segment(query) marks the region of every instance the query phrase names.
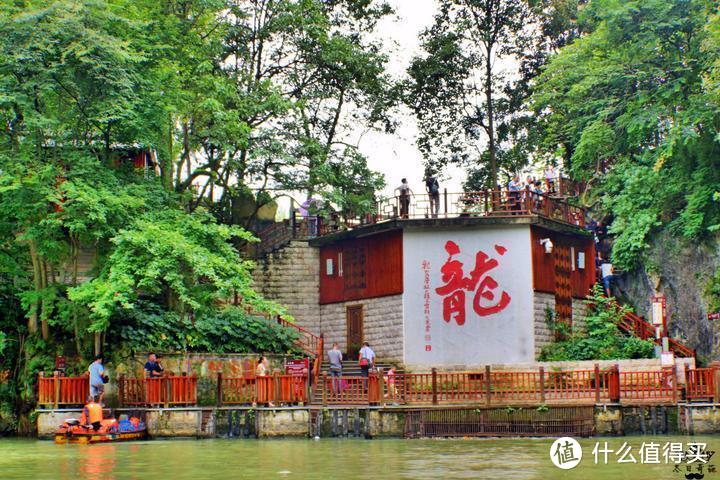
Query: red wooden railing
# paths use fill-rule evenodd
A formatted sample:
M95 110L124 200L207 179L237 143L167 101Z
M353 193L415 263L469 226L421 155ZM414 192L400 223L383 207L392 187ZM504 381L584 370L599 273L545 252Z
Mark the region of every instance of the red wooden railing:
M218 391L217 395L218 405L261 404L271 403L278 404L294 404L302 402L307 402L308 396L307 376L279 375L251 378L238 377L234 378L227 378L218 373Z
M644 340L651 340L658 345L662 345L662 339L656 338L656 333L655 326L648 322L646 320L632 312L628 312L621 320L618 324L619 329ZM669 347L672 352L677 356L686 358L695 357L695 351L676 340L668 337Z
M77 377L66 377L58 376L46 377L41 372L38 379L38 405L50 406L57 408L60 406L71 406L84 405L89 395L89 379L87 376Z
M713 401L715 397L715 373L716 369L712 368L699 368L695 369L685 369L686 395L686 400L691 401L698 400Z
M664 368L659 371L646 371L620 372L620 403L675 403L678 397L677 392L677 379L673 368Z
M488 369L484 372L401 374L385 377L383 395L387 402L402 404L483 403L487 405L537 404L588 404L604 402L619 402L624 404L667 403L676 402L678 398L676 374L672 368L653 371L618 372L616 366L602 371L597 367L593 370L547 371L541 368L537 371L515 372L492 372ZM701 396L707 393L707 380L703 380L702 387L698 387L696 395ZM709 373L702 373L704 379L708 378Z
M381 398L381 393L380 380L378 375L371 374L369 377L331 377L324 374L322 378L322 403L325 405L359 405L376 404L380 402Z
M120 404L126 406L189 406L197 404L197 377L191 376L172 376L156 378L127 378L120 376L118 384Z
M238 377L232 378L227 378L218 373L218 391L217 395L218 405L234 405L251 404L257 402L257 391L255 378Z
M375 213L359 217L351 215L340 218L318 218L318 234L323 235L385 220L398 219L416 219L497 216L538 215L579 227L585 227L585 211L580 207L570 205L567 201L542 193L536 193L526 190L511 192L504 190L452 193L444 192L439 195L436 209L433 197L427 194L414 194L406 201L401 196L391 197L378 203Z
M321 338L308 330L296 324L283 319L281 316L277 316L276 319L277 323L287 328L295 330L299 336L295 344L305 353L311 356L317 354Z
M464 404L481 403L487 405L545 404L575 405L608 402L632 405L677 403L680 397L675 367L649 371L618 371L617 365L603 370L596 365L594 369L555 371L540 368L536 371L491 371L490 367L478 372L442 372L385 375L380 372L368 377L320 377L319 391L324 405L362 405L384 403L411 405L436 404ZM217 405L264 404L293 404L308 401L308 376L278 375L254 378L250 377L225 378L218 373L217 384ZM122 406L164 406L195 405L197 401L197 378L188 376L139 379L121 376L119 380L119 395ZM88 393L87 377L40 377L38 384L38 404L55 406L82 405ZM686 369L685 399L715 401L715 368Z
M407 374L399 374L385 377L385 398L394 403L479 403L498 404L523 403L591 403L610 399L611 372L607 370L546 371L541 367L538 371L524 372L474 372Z

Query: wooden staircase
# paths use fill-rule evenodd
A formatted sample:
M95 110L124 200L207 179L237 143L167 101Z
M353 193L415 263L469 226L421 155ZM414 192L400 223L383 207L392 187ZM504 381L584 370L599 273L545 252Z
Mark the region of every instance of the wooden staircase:
M317 381L313 383L310 404L313 406L319 406L323 405L322 390L322 384L324 376L330 377L330 366L328 360L323 360L321 366L320 371L317 377ZM344 361L342 373L343 377L361 377L361 369L356 360L347 360L349 361ZM378 369L382 369L383 372L387 372L391 367L396 367L396 374L401 374L405 371L397 368L394 364L378 362L375 366Z
M662 339L657 339L655 333L655 326L641 317L629 311L617 325L621 330L644 340L651 340L658 345L662 345ZM669 347L672 352L678 357L695 357L695 351L677 340L668 337Z

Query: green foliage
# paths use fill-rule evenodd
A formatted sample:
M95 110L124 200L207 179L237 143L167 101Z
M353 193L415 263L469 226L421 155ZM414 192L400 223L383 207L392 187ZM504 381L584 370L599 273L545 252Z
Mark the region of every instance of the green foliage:
M120 339L122 347L133 351L162 351L166 352L179 351L231 353L271 352L276 353L299 353L294 343L298 336L294 330L256 316L251 315L241 308L229 306L217 311L199 315L194 318L182 317L175 312L169 312L150 302L138 302L135 309L119 311L114 315L110 333Z
M718 155L718 126L720 122L720 105L717 86L720 45L717 13L711 3L704 0L663 1L593 0L581 11L579 23L585 33L552 57L536 84L533 99L542 136L538 145L547 155L562 149L568 169L578 178L590 181L594 198L614 220L609 231L616 236L612 259L620 268L631 269L643 260L651 240L660 229L666 229L679 237L695 241L716 230L720 220L720 204L712 198L720 188L720 161Z
M261 311L269 311L274 314L282 313L280 308L261 299L250 287L252 263L241 259L230 242L234 238L253 240L251 235L239 228L216 224L211 217L200 211L189 214L175 210L166 210L159 212L150 212L134 221L130 228L121 231L112 239L113 249L98 277L69 291L69 299L88 307L94 320L89 331L103 331L108 327L110 318L117 308L132 309L140 295L163 298L167 307L181 315L203 313L214 310L219 303L237 293L244 303Z
M437 171L448 163L467 167L469 178L464 189L478 191L497 184L501 173L512 175L527 166L535 153L538 134L534 119L527 106L531 85L545 63L549 54L579 35L576 18L580 0L479 0L463 1L441 1L433 25L421 33L422 53L413 59L408 71L409 79L405 86L404 100L416 116L420 133L417 143L426 163Z
M551 307L546 307L544 314L545 323L553 334L557 337L564 338L568 336L572 333L570 325L563 321L556 321L556 316L554 311Z
M251 59L258 37L246 36L244 28L264 16L264 12L229 12L235 8L265 8L256 2L141 0L34 0L3 3L0 13L0 206L0 370L11 374L0 390L0 411L26 412L32 403L32 386L39 371L52 369L56 354L67 356L71 373L84 370L93 350L120 351L125 347L121 333L129 316L152 302L168 325L152 325L162 333L171 325L178 329L167 343L152 341L154 347L196 349L291 351L293 334L223 306L235 296L244 308L273 315L282 313L280 307L264 300L250 286L251 263L241 258L234 244L252 239L248 231L220 224L204 210L201 197L187 192L195 179L206 178L228 195L261 179L270 169L259 126L267 119L283 152L292 152L291 142L278 133L282 120L301 105L304 92L292 90L290 82L335 85L334 60L326 56L323 81L295 69L300 64L276 65L298 52L305 63L313 49L312 31L320 27L327 43L321 52L345 51L351 59L368 53L360 39L348 34L352 48L332 43L335 21L370 22L388 13L360 2L334 6L319 2L265 2L280 10L261 36L269 45L292 38L293 51ZM151 152L159 171L135 172L131 161L140 151ZM372 89L383 90L382 55L368 56L367 62L379 68L367 73L376 77ZM312 97L322 101L334 96L318 91ZM264 77L243 69L250 66L266 72ZM372 181L364 186L373 189L377 178L360 172ZM354 90L356 77L341 85ZM364 65L350 62L357 76ZM323 103L318 111L337 112ZM269 65L283 66L283 76ZM305 19L304 28L296 28L296 22Z
M717 270L714 275L707 282L704 293L708 301L708 309L709 313L715 313L720 312L720 270Z
M634 358L652 358L654 354L654 344L650 341L623 335L618 327L618 322L630 311L627 307L618 305L614 299L605 297L600 286L595 285L586 300L587 307L586 326L585 331L572 333L566 340L553 343L544 347L541 352L540 359L544 361L595 360Z

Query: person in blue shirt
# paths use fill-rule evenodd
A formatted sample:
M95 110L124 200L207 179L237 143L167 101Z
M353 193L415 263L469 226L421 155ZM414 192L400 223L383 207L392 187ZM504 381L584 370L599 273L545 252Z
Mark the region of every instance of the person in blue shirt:
M152 378L161 377L163 374L163 369L155 354L151 352L148 356L148 359L144 366L145 374L146 378Z
M102 363L103 359L102 355L97 355L94 360L90 365L88 369L89 375L90 395L96 398L98 403L102 405L102 401L104 396L104 388L105 382L104 371L104 367Z

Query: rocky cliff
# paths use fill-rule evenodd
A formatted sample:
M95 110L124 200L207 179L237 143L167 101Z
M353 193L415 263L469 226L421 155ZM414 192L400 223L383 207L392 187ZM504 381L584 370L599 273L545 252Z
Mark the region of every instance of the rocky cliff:
M650 318L652 296L658 293L666 295L667 301L668 327L672 336L685 339L688 346L695 348L700 359L707 361L720 359L720 320L708 320L709 309L712 301L707 292L708 286L720 267L720 236L703 243L691 243L664 232L654 238L648 251L647 259L641 267L634 271L624 273L617 284L622 295L629 304L635 307L636 312Z

